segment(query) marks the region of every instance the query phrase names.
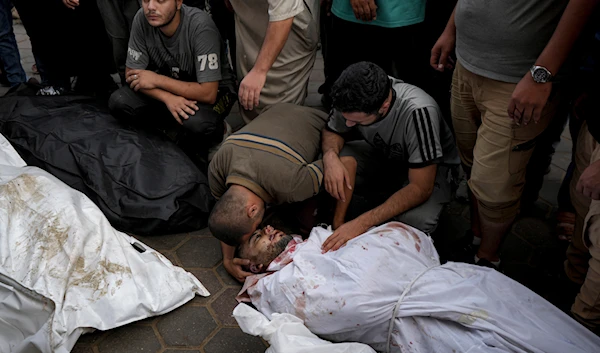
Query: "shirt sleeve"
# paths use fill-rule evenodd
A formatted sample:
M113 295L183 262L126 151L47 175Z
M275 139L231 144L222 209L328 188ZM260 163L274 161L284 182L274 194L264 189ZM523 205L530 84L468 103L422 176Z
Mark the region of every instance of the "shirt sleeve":
M303 0L268 0L269 8L268 13L270 22L277 21L281 21L290 18L294 17L300 13L305 9Z
M341 113L334 109L331 113L328 122L326 126L328 130L340 134L344 134L352 131L354 128L346 126L346 121Z
M146 38L144 34L144 21L146 21L143 11L143 9L140 9L134 18L131 31L128 47L126 63L126 67L133 69L146 69L148 66L150 61L146 44Z
M293 190L291 190L286 194L281 196L280 203L291 203L304 201L318 194L322 188L323 176L323 164L322 160L318 160L304 166L300 171L294 181L294 185Z
M218 153L217 153L209 165L208 175L209 187L212 195L218 200L227 190L226 182L226 178L221 167L221 160Z
M433 164L437 164L442 160L443 152L440 140L440 122L441 116L435 107L423 107L413 111L407 122L405 134L406 147L408 158L408 164L410 168L421 168Z
M193 40L194 42L194 52L197 82L199 83L220 81L222 79L221 68L222 59L221 56L221 38L215 24L210 19L204 23L199 25L195 32Z

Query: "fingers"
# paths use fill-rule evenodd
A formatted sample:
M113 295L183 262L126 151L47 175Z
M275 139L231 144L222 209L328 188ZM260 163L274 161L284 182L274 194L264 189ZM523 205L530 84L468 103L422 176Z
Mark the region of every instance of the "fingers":
M529 106L531 107L526 107L523 109L522 122L525 126L529 124L531 121L533 116L534 108L533 106Z
M346 168L344 168L344 180L346 183L346 187L350 190L352 190L352 186L350 180L349 174Z
M534 108L532 116L533 123L534 121L536 124L540 121L542 113L542 109L540 108Z
M347 241L346 237L341 234L338 229L323 243L322 249L322 253L325 253L330 251L334 251L338 250L341 246L345 244Z
M255 92L254 102L254 106L258 107L259 103L260 92Z
M242 266L246 266L250 265L250 260L248 259L234 258L233 260L233 264L235 265Z
M248 97L248 91L246 87L242 84L240 87L239 92L239 99L241 104L244 109L249 110L248 107L247 101Z
M514 98L511 98L509 105L507 109L507 112L510 118L511 119L516 123L514 124L520 125L520 123L519 119L516 119L514 113L516 108L516 104Z
M375 20L377 15L376 11L377 9L377 7L374 1L372 0L369 2L370 12L370 20Z
M185 112L182 107L177 110L179 116L186 120L190 117L185 113Z
M339 200L340 200L343 202L345 202L346 201L345 196L344 183L345 177L343 177L336 183L337 185L337 191L338 197L335 198Z
M368 2L364 1L361 1L361 14L362 12L361 19L364 21L370 21L370 17L371 13L370 12L370 8Z
M433 47L431 51L430 62L430 66L434 69L438 71L439 71L438 63L441 52L440 48L437 45Z
M198 111L199 109L196 103L198 102L194 101L189 101L189 100L185 102L186 105L195 111ZM195 113L191 113L192 115Z
M173 110L171 110L171 112L176 121L181 125L183 125L183 124L177 112Z

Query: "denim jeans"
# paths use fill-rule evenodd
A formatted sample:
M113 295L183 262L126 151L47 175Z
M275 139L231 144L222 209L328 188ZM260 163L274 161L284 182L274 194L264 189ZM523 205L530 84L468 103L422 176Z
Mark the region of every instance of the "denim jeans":
M0 0L0 59L7 79L11 86L17 85L26 81L26 75L20 63L20 56L16 40L13 31L11 10L12 6L10 0Z

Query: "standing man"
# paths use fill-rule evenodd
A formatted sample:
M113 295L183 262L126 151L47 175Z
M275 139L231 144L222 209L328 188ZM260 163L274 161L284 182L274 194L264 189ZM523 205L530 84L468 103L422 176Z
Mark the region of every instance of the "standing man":
M134 17L137 13L140 7L141 0L97 0L97 5L111 43L114 62L122 83L125 84L125 71L127 55L127 47ZM80 0L63 0L63 3L70 9L75 10L80 4ZM91 0L82 0L86 2Z
M422 27L426 10L426 0L329 0L331 4L331 30L328 48L330 68L323 91L324 95L322 101L326 106L330 104L329 90L344 69L350 65L362 61L372 62L380 67L388 74L411 84L421 87L427 67L423 62L428 55L428 50L423 44L426 32Z
M376 205L356 218L338 227L344 220L334 224L335 231L323 245L323 251L336 250L349 240L365 232L370 228L392 219L408 224L427 233L434 231L444 205L450 201L451 189L448 181L450 168L459 164L459 158L450 129L446 124L434 99L417 87L387 76L383 69L370 62L360 62L349 66L330 89L334 109L322 137L325 188L337 200L346 201L345 190L350 188L348 178L350 174L341 162L340 156L353 156L358 163L355 195L364 194L372 199L382 195L382 200L375 200Z
M302 105L307 95L308 80L316 57L316 51L319 38L318 29L319 20L318 16L319 8L318 0L230 0L235 12L235 26L237 49L237 74L241 79L239 93L239 100L242 107L241 112L246 123L253 119L267 106L282 102L292 103Z
M12 21L13 21L11 10L12 6L10 0L0 0L0 69L2 70L2 74L8 82L9 86L13 86L26 82L26 75L21 65L19 51L13 31Z
M113 115L146 124L150 121L160 126L167 126L175 121L191 134L189 141L199 144L206 150L222 140L224 129L223 121L230 108L232 99L227 94L231 86L231 72L217 28L208 14L201 10L182 5L182 0L144 0L142 8L135 17L129 43L126 73L128 86L123 87L114 93L109 100L109 106Z
M471 229L475 237L473 244L481 243L474 257L475 263L496 268L500 260L498 252L501 243L511 226L518 212L525 179L525 171L538 137L546 128L555 114L560 102L559 84L562 66L587 19L598 0L530 0L526 1L512 0L497 2L470 0L459 0L445 30L432 49L430 63L433 68L442 71L453 66L450 56L456 46L457 62L453 80L451 108L454 128L461 159L469 180L468 184L471 191Z

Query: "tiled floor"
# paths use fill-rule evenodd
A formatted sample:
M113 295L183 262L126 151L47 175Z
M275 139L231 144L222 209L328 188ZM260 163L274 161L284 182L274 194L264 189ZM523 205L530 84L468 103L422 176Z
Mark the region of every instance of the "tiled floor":
M159 237L138 237L146 244L160 251L174 263L183 267L198 277L212 294L209 298L198 297L177 310L163 316L149 319L105 332L97 332L82 336L73 351L77 353L168 352L203 352L207 353L232 352L264 352L266 345L261 339L241 333L230 313L237 303L234 298L241 286L237 281L230 277L223 268L219 243L206 229L193 233ZM529 217L518 220L503 246L503 257L505 273L541 293L550 289L553 284L551 274L560 263L565 250L557 241L553 230L557 191L570 159L571 142L566 131L553 159L552 171L547 176L535 209L531 212L536 218ZM435 239L438 246L443 246L460 237L469 226L469 216L467 206L454 201L443 214ZM312 74L307 105L317 107L321 105L317 88L324 79L322 58L319 54ZM15 24L15 31L21 52L23 66L30 77L33 59L28 38L21 24ZM234 114L230 119L234 126L239 122L239 117ZM0 87L0 95L7 89Z

